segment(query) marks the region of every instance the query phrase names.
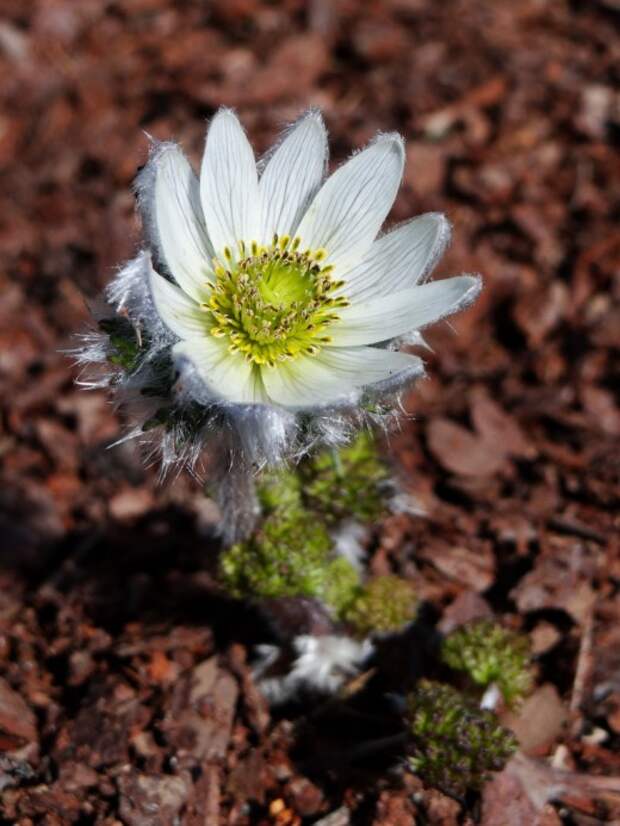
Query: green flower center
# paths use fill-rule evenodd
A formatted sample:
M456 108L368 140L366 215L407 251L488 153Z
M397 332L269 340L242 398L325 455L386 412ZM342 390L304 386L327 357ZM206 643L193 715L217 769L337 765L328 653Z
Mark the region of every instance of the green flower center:
M332 339L325 332L339 317L336 310L349 305L345 297L333 295L345 282L333 280L331 266L321 264L326 255L325 250L299 251L300 238L276 237L268 248L252 244L249 250L243 242L239 242L239 255L235 261L228 247L224 251L226 266L215 260L215 282L210 286L210 297L202 306L209 315L209 332L216 337L228 337L230 352L242 352L247 360L257 365L273 366L278 362L295 358L303 354L314 355Z

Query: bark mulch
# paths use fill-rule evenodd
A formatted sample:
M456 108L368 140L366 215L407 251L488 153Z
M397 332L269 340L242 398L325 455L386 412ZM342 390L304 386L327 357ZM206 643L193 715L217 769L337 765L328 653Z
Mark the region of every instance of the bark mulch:
M19 826L217 824L385 824L584 825L620 822L620 571L619 536L620 418L617 394L620 306L618 211L620 110L618 0L370 0L282 0L184 0L0 0L0 464L0 822ZM379 130L399 129L407 139L408 169L392 220L431 210L446 211L455 226L455 239L437 274L480 270L486 289L473 309L430 333L429 377L405 401L411 415L389 442L403 486L415 497L420 515L393 515L374 527L369 553L373 573L396 572L413 579L434 623L443 632L472 617L492 615L530 635L537 660L537 688L513 722L522 751L480 794L458 802L393 767L346 768L347 721L331 709L308 707L271 715L252 682L247 661L267 632L256 613L222 597L214 580L214 507L186 476L162 486L131 445L106 450L122 429L104 394L80 391L63 350L88 320L86 307L139 242L130 183L148 148L145 134L178 138L196 161L202 146L205 120L222 104L236 107L259 150L307 105L322 107L331 133L333 158L339 161ZM394 656L416 657L414 642Z

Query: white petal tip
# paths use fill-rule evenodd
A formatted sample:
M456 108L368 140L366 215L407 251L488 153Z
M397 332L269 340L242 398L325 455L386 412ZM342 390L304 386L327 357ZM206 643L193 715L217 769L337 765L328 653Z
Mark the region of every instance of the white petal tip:
M326 142L327 140L327 130L321 112L318 108L313 107L308 109L300 115L298 119L294 122L286 132L286 134L290 134L296 130L301 128L306 136L313 135Z
M307 128L312 130L323 139L327 140L327 130L321 112L317 109L309 109L303 116L303 122L307 124Z
M420 220L426 218L436 227L437 237L446 239L442 248L445 249L452 235L452 224L444 213L433 212L420 216Z
M160 141L153 138L151 141L151 153L155 160L159 160L174 151L180 151L180 146L174 141Z
M403 137L397 132L390 132L388 133L378 133L371 143L374 145L382 145L384 144L388 146L400 156L404 159L405 153L405 142Z
M245 131L235 111L231 108L222 106L217 111L210 121L208 131L217 130L220 128L227 128L227 127L239 130L245 134Z
M461 306L464 307L468 306L477 298L481 291L483 286L483 281L481 275L477 274L467 274L462 276L465 286L466 291L464 293Z
M413 383L425 378L427 374L423 363L419 360L419 364L414 364L409 368L394 373L394 375L387 378L368 387L368 392L372 395L377 393L381 395L389 393L400 392L410 387Z
M410 225L422 228L422 233L433 239L431 243L431 250L429 258L424 267L420 278L424 279L429 275L438 260L450 244L452 236L452 225L445 214L437 212L429 212L419 216L412 221Z
M157 141L152 144L150 151L149 161L153 166L158 180L161 180L161 175L164 174L181 178L192 168L188 166L187 159L180 145L173 141Z
M325 129L324 121L321 110L317 107L310 107L302 114L300 119L306 121L306 120L315 123L323 129Z
M220 118L229 117L237 121L238 119L235 110L230 107L224 106L220 106L217 111L212 120L214 121Z
M461 312L471 306L478 297L482 289L483 284L482 277L477 274L467 274L458 276L446 280L454 282L454 286L458 288L458 292L452 304L443 315L446 316ZM431 283L441 284L441 281Z

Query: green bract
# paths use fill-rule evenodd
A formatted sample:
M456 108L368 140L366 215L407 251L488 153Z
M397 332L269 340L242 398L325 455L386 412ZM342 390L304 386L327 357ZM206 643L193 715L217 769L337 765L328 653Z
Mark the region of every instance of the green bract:
M343 618L355 627L356 631L363 635L374 632L386 632L395 631L414 619L418 601L413 586L405 580L393 575L375 577L359 590L357 595L345 612Z
M466 672L473 682L485 688L494 683L499 688L507 705L512 706L519 702L531 689L533 681L529 643L526 636L506 629L489 620L479 620L466 625L456 630L445 639L442 646L442 658L447 665L454 669Z
M108 359L110 363L130 373L137 368L140 360L142 345L137 336L135 329L127 319L120 317L103 319L98 322L100 330L108 334Z
M472 702L467 700L450 686L423 680L407 698L408 713L407 718L411 741L409 763L411 769L430 785L436 786L451 794L462 795L469 789L479 789L488 778L490 772L501 770L517 748L517 742L513 734L499 724L495 715L487 710L481 710Z

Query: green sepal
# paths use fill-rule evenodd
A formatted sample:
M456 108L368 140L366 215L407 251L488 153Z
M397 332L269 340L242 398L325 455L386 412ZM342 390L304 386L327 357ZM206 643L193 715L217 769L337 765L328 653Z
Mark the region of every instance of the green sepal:
M99 328L108 335L108 360L113 364L130 373L134 371L139 365L144 345L139 338L137 330L128 319L121 317L112 317L114 318L103 319L98 322Z

